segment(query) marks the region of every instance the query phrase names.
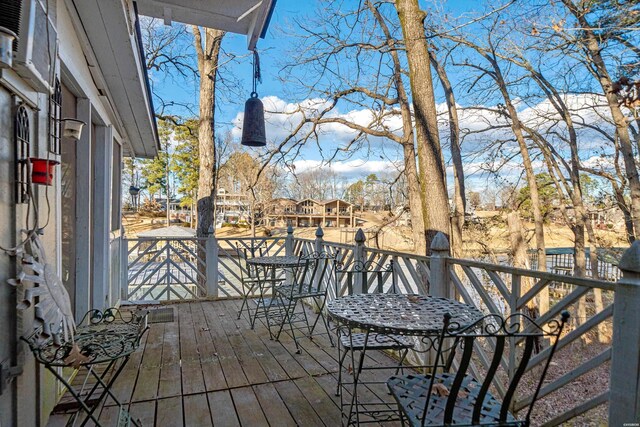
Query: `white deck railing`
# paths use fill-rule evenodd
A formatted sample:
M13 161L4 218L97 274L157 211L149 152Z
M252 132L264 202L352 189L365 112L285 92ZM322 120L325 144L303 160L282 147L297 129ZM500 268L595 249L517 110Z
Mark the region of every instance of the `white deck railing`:
M380 265L395 262L395 280L398 292L426 294L459 299L484 311L503 315L529 309L542 322L558 316L564 309L572 313L572 324L559 343L560 357L572 347L591 346L596 352L574 351L571 365L546 383L539 398L554 399L555 393L568 387L580 387L580 379L587 375L609 375L609 389L603 389L561 410L544 425L558 425L604 404L609 404L609 424L614 425L637 421L640 417L640 255L640 241L628 249L619 265L623 277L616 282L575 277L570 275L542 272L449 257L449 245L444 235L435 238L430 257L366 247L364 233L357 233L354 245L325 242L320 227L316 233L316 239L296 239L290 227L286 237L219 239L128 239L122 241L123 254L122 293L123 299L233 298L241 296L240 271L243 264L238 259L238 248L267 247L270 255L288 255L321 251L336 253L339 260L346 264L355 260L374 261ZM345 283L335 283L335 278L329 278L330 298L349 292ZM518 396L513 407L515 411L526 406L531 396ZM544 350L531 360L528 370L534 370L546 355ZM368 284L357 284L350 291L361 292ZM495 384L499 394L504 392L500 383ZM507 367L514 362L507 357L504 362ZM384 289L391 290L390 277Z

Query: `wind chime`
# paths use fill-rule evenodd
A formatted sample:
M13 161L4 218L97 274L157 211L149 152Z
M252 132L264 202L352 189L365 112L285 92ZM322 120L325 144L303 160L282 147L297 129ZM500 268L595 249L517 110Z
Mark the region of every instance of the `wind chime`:
M253 57L252 91L248 100L246 101L245 106L243 126L241 144L245 146L256 147L261 147L266 145L265 121L264 116L264 109L263 104L258 97L257 90L257 81L261 82L260 66L258 52L254 49Z

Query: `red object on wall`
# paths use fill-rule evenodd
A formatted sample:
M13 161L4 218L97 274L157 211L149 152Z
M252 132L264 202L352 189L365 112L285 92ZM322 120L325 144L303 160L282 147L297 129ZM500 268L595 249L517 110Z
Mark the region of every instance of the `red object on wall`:
M31 157L29 160L32 166L31 175L32 183L51 186L53 181L54 173L54 167L60 163L54 160L50 160Z

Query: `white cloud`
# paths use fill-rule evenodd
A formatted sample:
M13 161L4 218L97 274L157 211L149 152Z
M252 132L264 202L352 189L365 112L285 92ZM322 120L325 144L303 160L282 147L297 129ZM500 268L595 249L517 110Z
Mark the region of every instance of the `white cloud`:
M359 160L340 161L336 161L326 164L318 160L298 160L293 163L296 173L300 173L318 169L331 171L346 177L351 178L365 176L371 174L377 174L396 173L403 167L397 162L378 160L371 160L357 159Z
M488 165L493 162L500 163L502 158L508 159L499 172L502 179L515 180L521 176L522 168L519 150L508 121L505 117L492 111L497 109L497 105L481 105L465 108L458 106L460 125L464 138L462 145L465 173L473 181L485 179ZM402 152L399 145L381 138L369 138L370 143L358 152L350 152L348 158L339 158L329 166L323 165L322 155L329 156L338 148L346 146L358 133L340 123L327 123L317 128L318 144L309 142L294 162L297 172L320 167L330 167L333 171L353 177L401 169L394 161L402 163ZM586 165L603 164L602 153L606 154L611 152L610 142L598 132L579 125L583 123L597 126L613 133L607 120L609 113L605 100L600 96L589 94L565 94L563 101L574 113L574 121L577 128L581 154ZM267 140L277 145L298 126L304 114L311 118L330 105L328 100L319 98L307 99L298 103L291 103L274 96L261 98L265 106ZM547 99L535 105L526 105L524 101L516 100L519 117L527 126L534 128L551 140L556 150L561 154L568 154L567 144L557 134L566 136L566 127L553 106ZM335 108L325 117L339 117L362 126L370 126L374 113L369 109L355 108L346 110ZM439 116L439 127L445 158L450 159L448 146L449 132L446 103L441 103L436 106ZM403 128L400 115L392 115L385 118L384 125L400 134ZM235 127L232 132L235 137L240 138L243 115L240 111L233 121ZM488 147L497 141L502 142L500 151L485 151ZM545 168L541 159L534 161L534 167L538 170ZM379 157L383 151L383 160L369 160ZM449 167L449 183L453 182Z

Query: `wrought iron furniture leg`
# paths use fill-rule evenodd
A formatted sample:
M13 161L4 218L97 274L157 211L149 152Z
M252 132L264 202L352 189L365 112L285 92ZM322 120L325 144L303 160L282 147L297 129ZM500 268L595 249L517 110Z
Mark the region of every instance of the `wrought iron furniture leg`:
M364 343L362 350L360 353L357 368L354 368L354 373L352 398L347 425L351 425L351 419L355 411L356 425L360 424L359 414L358 407L358 390L359 378L364 364L365 354L369 337L369 330L366 330L365 334ZM353 342L352 340L353 334L350 333L352 349L353 347ZM352 354L352 360L355 362L353 358L353 351Z
M84 425L89 418L98 426L100 427L101 425L94 415L92 410L88 406L83 399L73 388L66 380L63 376L59 374L55 368L47 365L44 366L60 381L76 400L80 404L82 408L87 414L86 418L82 425ZM78 417L79 411L72 416Z
M94 390L98 385L98 383L103 386L104 390L100 395L97 402L102 402L105 398L107 394L116 402L117 406L121 407L123 406L116 397L111 391L111 387L122 371L130 357L131 356L125 356L121 362L117 369L111 376L107 385L103 380L104 377L108 371L116 361L111 362L108 369L104 371L103 375L99 376L96 372L91 374L96 378L97 382L94 386ZM96 405L92 410L92 412L96 410L99 405Z

